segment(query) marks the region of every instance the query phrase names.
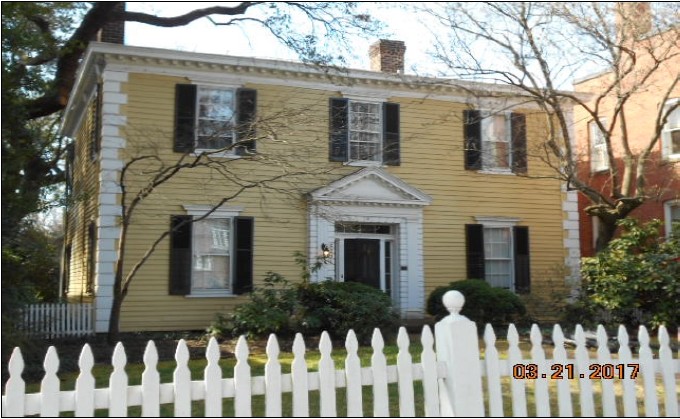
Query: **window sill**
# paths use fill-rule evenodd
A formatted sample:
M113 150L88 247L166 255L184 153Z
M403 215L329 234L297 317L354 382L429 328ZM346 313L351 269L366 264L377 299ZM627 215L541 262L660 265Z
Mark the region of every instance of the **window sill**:
M611 169L608 167L604 167L606 168L602 168L594 169L596 168L591 168L591 173L594 174L599 174L608 172Z
M346 166L363 167L381 167L385 166L381 163L383 162L373 161L349 161L351 162L346 162L342 164Z
M185 295L185 298L230 298L236 296L229 291L219 291L207 292L195 292L191 294Z
M209 149L196 149L190 154L195 157L196 157L203 153L206 153L206 156L209 157L223 158L236 160L242 158L242 156L234 154L233 152L213 152Z
M680 154L670 154L672 155L667 155L663 157L664 159L665 160L671 162L679 162L680 160Z
M516 174L511 171L513 170L509 169L481 169L483 170L478 170L477 173L482 174L503 175L511 175L515 176Z

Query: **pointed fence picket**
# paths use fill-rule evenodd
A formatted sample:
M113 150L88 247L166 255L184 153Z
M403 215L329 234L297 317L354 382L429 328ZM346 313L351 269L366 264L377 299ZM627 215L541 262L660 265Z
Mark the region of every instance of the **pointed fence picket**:
M503 359L496 347L496 335L489 325L484 332L484 359L480 358L477 340L455 341L449 331L474 332L474 325L458 313L458 306L453 316L437 325L436 343L431 330L426 325L421 334L422 350L419 363L414 363L409 350L410 340L405 328L400 329L397 340L398 352L396 365L387 365L382 334L376 329L373 334L370 366L362 367L358 354L358 341L353 331L349 332L344 343L347 353L343 371L337 371L331 355L332 347L330 336L325 332L318 343L321 356L317 372L308 371L305 356L307 351L302 335L296 335L293 345L293 359L290 373L282 373L277 337L271 334L266 347L267 358L264 376L252 376L248 360L249 350L245 338L240 338L236 346L233 378L222 378L219 345L211 338L206 351L207 364L200 380L191 380L187 343L179 340L175 354L176 365L171 382L161 383L158 368L158 354L154 342L149 342L144 353L144 368L140 385L130 385L126 371L127 358L122 344L117 344L112 357L112 370L107 388L96 388L92 371L94 359L90 346L84 345L79 361L80 374L72 391L61 391L58 375L59 361L55 348L49 348L44 361L45 374L39 393L26 394L23 377L24 363L20 350L15 349L8 363L9 376L2 399L2 415L13 416L35 415L56 416L63 412L73 412L76 417L92 417L97 409L105 409L109 416L127 417L129 407L140 406L142 416L155 417L161 414L160 405L173 404L175 417L189 417L197 403L202 403L204 416L222 416L224 399L233 399L235 416L252 416L253 396L264 395L264 413L268 418L286 414L282 401L284 393L292 393L292 415L302 417L310 417L310 392L319 392L320 416L335 416L338 412L336 393L341 388L347 393L345 411L348 416L364 416L364 387L370 387L373 395L373 407L365 411L376 417L389 416L391 404L397 404L400 416L438 416L456 412L455 407L481 398L483 390L488 393L488 402L474 411L499 416L512 412L512 416L551 416L569 417L574 415L636 416L641 405L646 416L659 416L661 405L666 416L678 416L678 377L680 362L671 352L669 335L664 327L659 328L659 356L654 360L646 328L640 328L638 338L640 346L638 359L632 357L625 328L620 327L617 338L621 346L614 357L608 348L609 338L601 326L597 332L597 357L590 359L583 330L579 325L575 334L576 348L571 359L565 349L565 339L561 326L555 325L551 334L555 345L552 359L547 358L542 346L543 336L537 326L533 326L529 336L532 347L528 358L523 357L516 328L510 324L507 333L509 346L507 359ZM486 390L462 387L466 381L475 382L469 371L476 371L477 379L486 378ZM539 375L531 379L508 378L535 366ZM416 408L414 382L422 382L422 411ZM617 411L615 386L623 387L622 411ZM605 377L622 364L626 375L612 379ZM593 381L597 383L601 408L595 408ZM602 369L602 379L589 379L594 366ZM397 386L398 401L389 399L389 385ZM634 365L640 364L638 380L629 377ZM578 396L571 396L570 381L579 384ZM503 391L511 394L511 406L504 406ZM552 374L559 368L564 379L553 379ZM663 386L663 397L657 395L657 386ZM573 369L574 379L567 379L569 368ZM528 406L527 401L532 393L535 402ZM572 409L572 397L577 404L579 409ZM551 402L557 404L557 410L550 410ZM472 354L478 362L470 362ZM635 392L644 393L640 399Z

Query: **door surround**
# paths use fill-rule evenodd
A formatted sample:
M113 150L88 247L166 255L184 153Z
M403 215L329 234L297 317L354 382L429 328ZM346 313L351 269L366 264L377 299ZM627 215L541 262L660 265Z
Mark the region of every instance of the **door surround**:
M309 208L309 256L312 261L322 258L322 245L330 249L331 254L313 277L314 282L328 279L337 280L334 254L336 239L346 233L336 233L336 223L370 224L384 224L393 226L395 235L393 253L398 262L392 276L393 300L403 318L421 318L424 314L423 217L423 208L431 203L431 198L427 195L396 177L379 168L365 168L310 193Z

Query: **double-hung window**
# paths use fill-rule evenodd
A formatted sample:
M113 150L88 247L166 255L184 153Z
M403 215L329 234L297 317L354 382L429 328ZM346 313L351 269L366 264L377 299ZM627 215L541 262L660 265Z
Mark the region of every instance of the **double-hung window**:
M664 219L666 234L667 237L670 237L673 233L673 227L679 225L680 225L680 199L679 199L669 201L664 204Z
M521 113L493 112L474 110L465 110L463 114L464 132L465 168L469 170L480 170L503 173L527 173L527 165L526 116Z
M605 138L605 134L594 120L589 123L590 152L591 170L594 172L609 170L609 162L607 144ZM606 126L606 121L601 118L600 123L602 126Z
M511 290L520 293L529 293L531 288L529 251L529 227L514 225L520 220L501 217L476 217L478 224L468 224L465 231L466 241L467 278L485 280L492 286Z
M175 120L174 151L184 153L218 152L227 155L243 155L255 152L255 118L257 93L254 89L225 87L208 85L178 84L176 88L175 105Z
M667 117L666 123L663 128L662 133L662 140L663 154L664 158L672 160L680 160L680 98L675 98L666 102L663 111L664 115L670 111ZM670 110L675 106L675 107L671 112Z
M354 164L373 164L400 165L400 122L399 105L395 103L356 100L343 98L331 98L330 102L329 135L329 160Z
M243 293L252 290L252 255L254 218L236 216L240 210L230 210L218 209L206 217L202 216L211 209L206 206L184 206L188 214L173 216L171 220L170 295L219 296Z

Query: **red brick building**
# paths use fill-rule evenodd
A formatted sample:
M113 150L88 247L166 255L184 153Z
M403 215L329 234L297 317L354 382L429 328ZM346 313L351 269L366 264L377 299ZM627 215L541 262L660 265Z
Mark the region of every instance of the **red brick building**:
M580 162L579 173L581 179L589 179L589 185L606 196L612 198L613 172L610 168L616 168L619 176L623 177L626 142L630 155L636 160L650 143L655 140L647 162L644 194L646 198L643 204L631 212L630 216L645 221L655 218L663 220L664 233L669 234L672 221L680 221L680 108L676 107L667 117L667 122L658 130L657 118L680 101L680 45L679 30L677 26L663 31L653 31L649 3L626 3L620 5L617 22L622 46L630 48L633 53L621 62L621 67L633 66L630 72L621 71L620 82L616 81L617 72L611 71L602 72L574 82L576 92L592 94L589 105L592 109L599 99L600 126L594 121L593 116L580 107L574 110L575 131ZM581 256L590 256L594 254L598 231L598 219L587 214L585 208L593 204L584 196L579 194ZM624 196L635 196L638 191L634 172L631 186L621 182ZM630 97L622 112L617 112L617 100L629 93ZM605 139L601 127L605 127L610 137L609 146ZM605 94L613 84L618 87ZM658 57L666 57L659 65Z

